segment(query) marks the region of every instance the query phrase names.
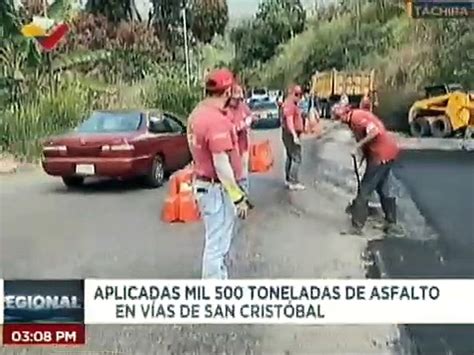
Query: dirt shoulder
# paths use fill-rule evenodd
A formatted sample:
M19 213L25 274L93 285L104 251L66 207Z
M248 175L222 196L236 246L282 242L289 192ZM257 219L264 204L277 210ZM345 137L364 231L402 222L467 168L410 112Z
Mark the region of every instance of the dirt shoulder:
M17 158L13 155L9 153L5 152L0 152L0 176L11 175L17 173L28 171L36 170L40 168L40 161L35 163L27 162L21 159Z

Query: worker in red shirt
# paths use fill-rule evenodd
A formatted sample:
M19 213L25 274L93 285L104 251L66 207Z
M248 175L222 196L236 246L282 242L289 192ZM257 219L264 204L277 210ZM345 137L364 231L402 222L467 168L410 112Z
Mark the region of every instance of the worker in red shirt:
M207 97L197 105L188 119L188 139L193 160L194 190L205 228L205 241L202 268L202 277L208 279L228 279L228 274L225 258L229 251L237 216L245 220L250 205L246 194L238 183L243 174L241 161L238 148L237 136L228 106L235 82L233 73L227 69L219 69L209 73L205 81L205 85Z
M244 93L242 87L239 85L235 85L233 90L232 97L229 104L230 109L233 115L232 116L237 135L237 139L239 151L242 162L243 172L242 177L239 181L239 184L248 195L249 192L249 181L248 177L249 167L249 157L250 135L251 126L253 118L250 108L248 106L244 101Z
M286 186L291 190L304 190L305 186L299 181L299 170L302 160L302 150L300 137L304 130L304 124L301 111L298 105L302 97L303 92L300 86L296 85L291 87L288 92L288 96L282 105L282 138L286 151L285 177L286 181Z
M348 105L342 105L338 104L333 107L332 112L334 118L339 120L348 126L353 133L357 143L351 154L355 156L361 150L366 161L366 169L361 182L360 190L354 201L351 209L352 219L352 228L351 233L360 235L368 217L368 203L371 195L375 190L380 198L383 211L384 211L386 224L383 229L388 233L394 235L400 235L402 232L397 224L396 205L396 199L390 193L393 178L391 170L394 163L399 155L399 148L395 138L389 134L381 120L372 113L366 110L358 109L353 109Z

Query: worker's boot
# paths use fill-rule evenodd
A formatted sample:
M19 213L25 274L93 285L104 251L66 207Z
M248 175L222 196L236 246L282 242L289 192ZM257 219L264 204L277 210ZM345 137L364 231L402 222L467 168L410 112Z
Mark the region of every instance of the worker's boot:
M352 214L352 210L353 202L352 200L351 202L348 202L350 203L346 206L345 213L350 215Z
M385 222L384 231L388 236L397 237L401 237L405 236L404 232L400 225L397 224L397 216L396 203L396 199L391 197L392 198L385 198L381 199L382 204L382 208L385 214Z
M359 198L354 199L351 204L350 210L352 217L352 225L349 229L340 233L342 234L359 235L363 235L363 228L367 219L368 215L368 206L366 200L362 200Z

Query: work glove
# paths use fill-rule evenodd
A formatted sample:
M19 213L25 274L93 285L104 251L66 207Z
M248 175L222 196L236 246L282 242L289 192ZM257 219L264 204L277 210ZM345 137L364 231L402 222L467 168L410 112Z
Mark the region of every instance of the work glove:
M246 219L248 214L248 210L253 208L253 205L249 202L248 198L241 188L239 187L232 187L228 189L228 191L229 195L236 208L237 214L237 216L241 219Z
M247 218L248 212L248 211L250 208L248 201L246 198L247 197L242 197L242 199L238 201L234 202L235 205L238 218L245 220Z
M293 136L294 143L297 145L301 145L301 142L299 138L295 133Z
M360 147L356 146L351 150L351 156L355 157L362 156Z

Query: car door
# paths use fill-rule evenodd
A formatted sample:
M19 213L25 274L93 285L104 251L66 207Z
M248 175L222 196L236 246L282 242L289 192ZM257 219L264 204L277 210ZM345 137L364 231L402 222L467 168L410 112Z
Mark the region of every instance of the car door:
M149 154L155 155L160 154L164 159L165 169L168 171L173 171L179 169L181 165L180 159L178 154L176 154L176 134L172 129L163 113L158 111L150 111L148 118L148 123L147 128L148 132L147 139L147 149L149 150Z
M172 133L173 137L172 145L175 153L178 164L180 168L186 166L191 160L191 156L188 144L186 133L186 128L182 122L175 116L169 113L163 113L165 121L169 128Z

